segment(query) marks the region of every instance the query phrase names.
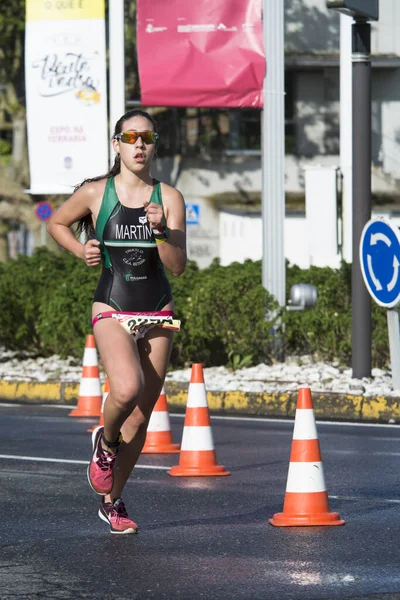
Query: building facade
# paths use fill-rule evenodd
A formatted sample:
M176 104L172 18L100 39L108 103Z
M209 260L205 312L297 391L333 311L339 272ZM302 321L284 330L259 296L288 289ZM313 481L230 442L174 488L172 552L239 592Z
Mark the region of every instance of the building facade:
M187 205L188 237L188 256L205 268L214 258L219 257L224 265L229 259L261 258L262 247L261 234L261 111L249 109L206 109L192 108L160 109L145 107L156 116L160 132L159 155L155 162L153 176L176 186L183 194ZM307 168L318 165L329 168L340 167L340 69L340 16L337 11L327 9L325 0L285 0L285 182L286 200L285 253L288 260L307 266L309 253L306 246L305 199L305 173ZM372 187L374 207L384 206L385 214L394 215L400 206L400 0L380 0L380 20L372 23ZM16 230L9 239L9 255L22 251L23 243L31 253L33 244Z
M214 257L220 257L223 263L230 259L261 258L261 168L260 111L252 110L181 109L159 112L161 135L167 142L160 150L160 158L156 167L160 178L173 183L182 191L192 218L188 222L188 254L202 266L207 266ZM340 14L327 8L324 0L285 0L285 183L286 199L285 254L289 261L301 260L302 267L310 263L305 242L305 171L309 166L340 167ZM380 205L386 215L395 215L400 208L400 7L398 0L381 0L379 21L371 23L372 107L372 186L374 213L379 212ZM170 125L173 114L179 134L171 142L162 130L164 121ZM248 232L238 245L233 231Z

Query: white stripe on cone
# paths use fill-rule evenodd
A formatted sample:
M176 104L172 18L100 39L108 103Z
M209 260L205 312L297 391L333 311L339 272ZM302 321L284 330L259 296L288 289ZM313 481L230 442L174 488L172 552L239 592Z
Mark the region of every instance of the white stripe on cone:
M183 432L181 447L181 451L193 451L214 450L214 446L211 428L206 426L185 426Z
M156 411L152 413L150 418L149 423L147 430L149 432L170 431L170 425L169 416L167 412L160 411Z
M79 396L98 396L102 397L102 393L100 381L98 378L82 378L80 384L79 392Z
M97 352L96 348L85 348L84 352L83 361L83 366L98 366Z
M322 462L290 462L289 467L286 490L288 492L299 493L322 492L326 490L323 467Z
M208 406L207 399L206 391L204 383L189 383L188 394L187 407L194 408L200 407L204 407Z
M300 440L318 439L316 426L314 413L313 409L296 409L295 422L293 434L293 439Z

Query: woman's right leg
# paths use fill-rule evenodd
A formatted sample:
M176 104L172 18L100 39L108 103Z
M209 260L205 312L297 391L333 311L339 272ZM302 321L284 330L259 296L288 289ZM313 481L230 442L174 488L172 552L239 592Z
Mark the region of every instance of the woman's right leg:
M125 421L134 410L140 396L144 380L139 354L135 342L119 323L110 318L99 320L94 326L94 333L98 350L109 380L110 390L104 409L104 427L99 427L95 429L92 435L93 454L87 472L89 484L97 494L104 495L111 493L114 483L114 469L118 448L121 442L120 430Z
M139 396L144 384L144 379L137 347L135 340L121 326L118 322L110 318L98 321L95 325L94 333L98 350L109 381L110 391L104 406L104 437L109 441L117 441L122 425L135 408ZM103 442L103 448L108 450L107 446Z
M93 327L97 347L110 384L110 391L104 406L104 429L99 427L93 433L93 454L88 469L88 480L93 490L103 497L100 505L98 514L101 519L110 524L110 532L116 534L127 534L136 533L137 525L128 515L122 500L114 498L110 501L108 495L113 490L115 474L118 479L118 464L124 452L126 445L123 441L119 447L119 433L127 418L139 408L137 404L144 385L144 378L137 346L134 338L125 331L118 322L109 317L97 322ZM105 442L104 436L111 445Z
M137 405L122 427L123 441L118 452L114 473L114 486L110 495L106 495L105 500L110 502L121 496L124 487L137 461L145 442L147 428L151 413L160 394L167 370L173 339L173 332L155 328L146 334L146 338L138 340L138 346L145 383Z

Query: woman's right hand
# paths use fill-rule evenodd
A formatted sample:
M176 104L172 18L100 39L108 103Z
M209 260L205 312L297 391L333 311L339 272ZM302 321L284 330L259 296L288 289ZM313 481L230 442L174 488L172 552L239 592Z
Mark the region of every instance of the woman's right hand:
M100 242L95 239L90 239L83 247L83 255L82 257L87 266L92 267L97 266L101 261Z

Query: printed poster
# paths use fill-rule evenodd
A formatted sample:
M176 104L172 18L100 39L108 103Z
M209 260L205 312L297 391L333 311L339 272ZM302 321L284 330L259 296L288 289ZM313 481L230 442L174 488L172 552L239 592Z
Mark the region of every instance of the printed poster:
M138 60L142 104L146 106L163 106L261 108L263 104L263 83L265 71L262 24L262 0L202 0L198 1L178 0L137 0L137 38Z
M104 174L108 171L108 152L109 148L107 114L105 11L104 0L26 0L25 69L28 147L31 183L30 194L70 194L75 186L86 178Z

